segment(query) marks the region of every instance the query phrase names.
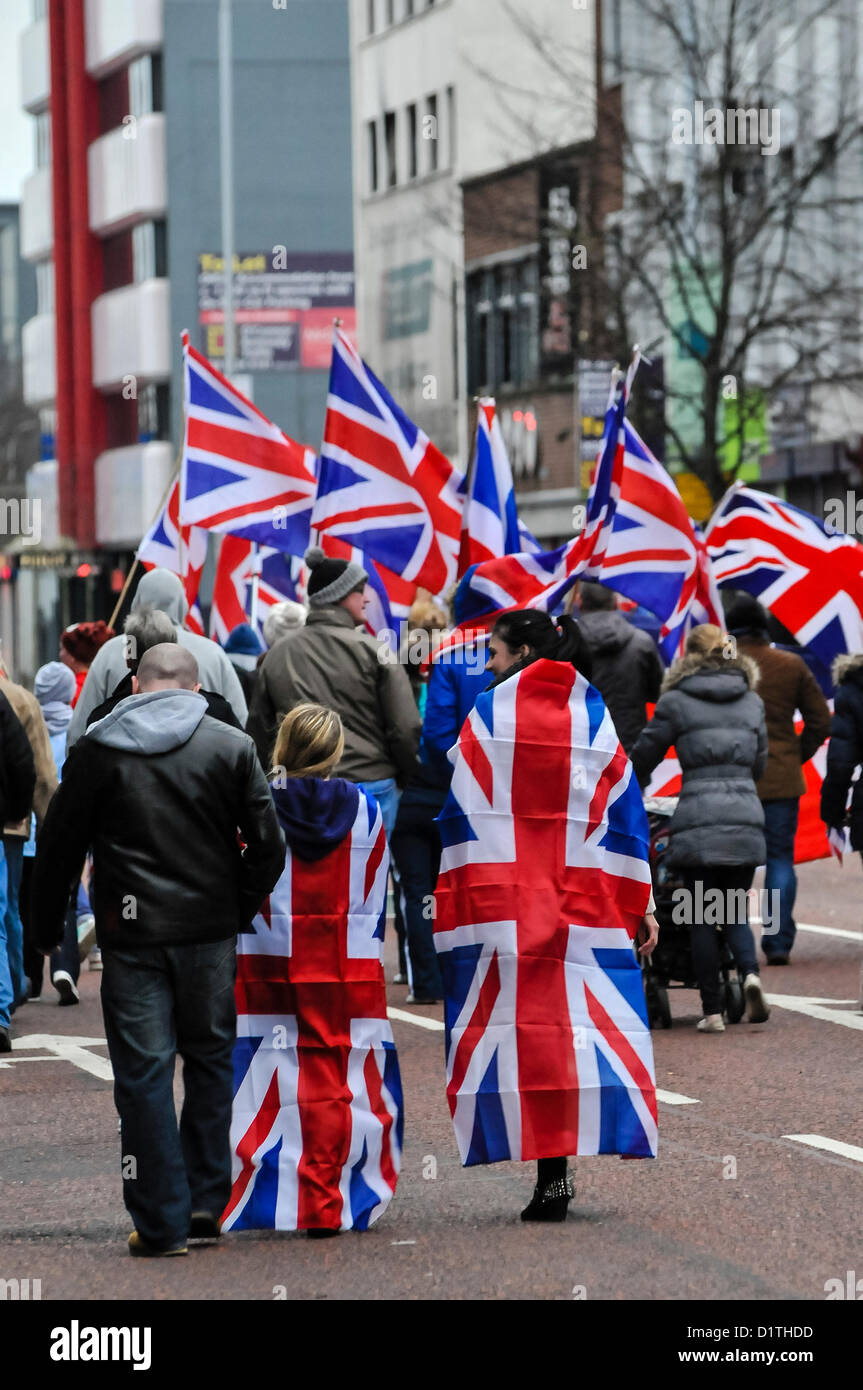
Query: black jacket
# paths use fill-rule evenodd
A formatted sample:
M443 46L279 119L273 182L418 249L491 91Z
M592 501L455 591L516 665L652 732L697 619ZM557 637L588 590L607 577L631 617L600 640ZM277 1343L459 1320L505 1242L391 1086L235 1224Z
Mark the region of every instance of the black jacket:
M36 777L34 758L30 743L22 725L5 695L0 692L0 827L10 822L17 821L29 815L32 806Z
M632 626L619 611L600 611L579 614L579 625L589 647L592 659L591 683L598 689L610 713L624 750L629 753L646 723L645 703L655 703L659 696L664 668L653 640L647 633Z
M63 780L49 807L37 848L31 903L39 947L46 952L60 943L69 892L91 845L94 857L93 898L97 939L103 950L191 944L227 939L246 927L284 869L284 844L269 789L248 736L209 717L203 698L189 691L161 690L130 698L74 746L63 768Z
M132 675L130 671L125 678L119 683L109 698L94 708L87 717L86 725L88 729L94 723L100 720L110 713L120 701L132 695ZM216 719L238 729L242 728L229 702L220 693L202 690L199 692L207 702L207 713Z
M836 686L825 777L821 793L821 817L827 826L842 827L846 822L846 808L848 793L855 768L863 763L863 654L839 656L834 663L832 674ZM863 851L863 780L858 780L854 786L849 815L851 847L856 851Z

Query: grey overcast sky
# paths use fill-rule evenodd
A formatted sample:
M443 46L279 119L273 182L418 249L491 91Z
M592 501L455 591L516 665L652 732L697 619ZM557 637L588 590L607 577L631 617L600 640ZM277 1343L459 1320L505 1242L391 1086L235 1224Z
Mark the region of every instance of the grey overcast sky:
M0 202L19 202L22 182L34 169L33 135L33 118L22 110L20 103L20 33L31 23L32 9L31 0L0 0Z

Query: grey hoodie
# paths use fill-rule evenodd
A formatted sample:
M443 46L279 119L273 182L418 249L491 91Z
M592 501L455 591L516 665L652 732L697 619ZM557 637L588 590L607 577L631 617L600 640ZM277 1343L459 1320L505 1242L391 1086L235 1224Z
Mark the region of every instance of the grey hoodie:
M144 756L168 752L185 744L198 727L207 710L207 701L199 693L184 689L167 689L132 695L120 701L110 713L87 729L87 736L104 746Z
M245 726L248 711L240 682L228 658L216 642L189 631L181 626L189 609L181 579L170 571L157 568L145 574L140 581L132 605L133 611L146 604L165 612L175 625L178 642L192 652L198 664L199 679L203 689L220 694L229 702L241 726ZM119 634L100 647L91 666L74 710L67 737L67 751L85 733L89 714L111 695L127 674L125 638Z

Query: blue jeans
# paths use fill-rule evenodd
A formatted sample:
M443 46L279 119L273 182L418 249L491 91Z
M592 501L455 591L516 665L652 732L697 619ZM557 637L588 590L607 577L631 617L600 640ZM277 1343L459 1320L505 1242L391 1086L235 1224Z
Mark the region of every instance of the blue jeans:
M104 951L101 996L109 1053L115 1077L114 1095L121 1122L124 1202L142 1239L155 1249L167 1249L186 1242L192 1211L206 1211L220 1218L231 1191L230 1125L233 1090L232 1056L236 1027L234 992L236 937L218 943ZM176 1053L183 1058L184 1101L178 1130L173 1094Z
M4 853L6 865L6 884L4 918L6 950L13 1002L13 1008L27 999L27 993L23 963L23 927L19 910L19 897L23 868L23 851L25 840L22 836L3 836Z
M0 839L0 1026L9 1028L12 1007L16 998L16 992L12 982L7 944L6 911L7 881L7 871L4 850Z
M764 801L766 850L766 870L764 887L768 893L777 889L779 897L779 922L772 920L770 930L762 930L761 946L766 956L790 953L796 936L796 926L792 915L797 892L797 880L794 865L794 846L798 820L799 804L798 797Z
M392 839L392 853L397 868L401 890L410 964L410 981L413 994L419 998L443 999L443 989L439 965L433 939L433 895L439 872L441 853L440 833L434 819L441 806L420 801L409 787L402 799Z
M376 799L380 807L388 843L395 824L401 794L394 778L380 780L361 783L362 788Z

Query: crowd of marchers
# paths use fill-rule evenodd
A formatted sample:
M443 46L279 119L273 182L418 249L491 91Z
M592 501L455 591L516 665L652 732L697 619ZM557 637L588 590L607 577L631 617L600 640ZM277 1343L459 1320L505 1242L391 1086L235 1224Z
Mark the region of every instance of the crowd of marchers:
M683 654L666 670L644 610L622 609L610 588L582 582L560 618L530 608L502 614L490 629L464 624L458 587L445 614L430 597L414 604L408 630L454 630L428 662L382 660L379 641L365 628L367 575L360 565L312 550L305 604L280 602L265 616L262 639L245 623L222 646L185 628L186 603L180 579L161 569L143 575L121 633L101 622L79 623L62 633L58 658L38 670L31 691L0 674L0 812L4 824L0 881L0 1052L12 1048L13 1014L50 989L61 1006L76 1005L83 961L102 970L101 999L125 1154L136 1155L136 1175L123 1186L133 1224L132 1255L181 1255L189 1238L217 1238L232 1188L231 1125L237 940L279 883L337 855L365 803L378 808L391 861L398 969L391 983L407 985L409 1005L434 1006L445 994L435 948L433 904L441 857L439 818L451 785L450 753L480 693L541 660L570 664L599 691L641 787L673 747L683 783L670 824L669 864L693 895L749 889L758 865L766 865L765 887L779 893L780 917L757 946L749 922L692 920L689 930L705 1034L724 1032L720 952L729 952L739 973L751 1022L768 1019L760 971L794 963L795 840L804 766L829 737L821 818L863 854L863 779L851 786L863 758L863 653L836 663L834 714L802 654L771 640L769 616L756 600L740 594L726 608L724 629L707 624L690 631ZM522 1219L561 1221L573 1196L564 1155L540 1158L535 1191ZM172 1084L176 1055L183 1058L185 1099L178 1126ZM659 930L650 903L640 943L649 955ZM322 1220L318 1234L345 1228Z

